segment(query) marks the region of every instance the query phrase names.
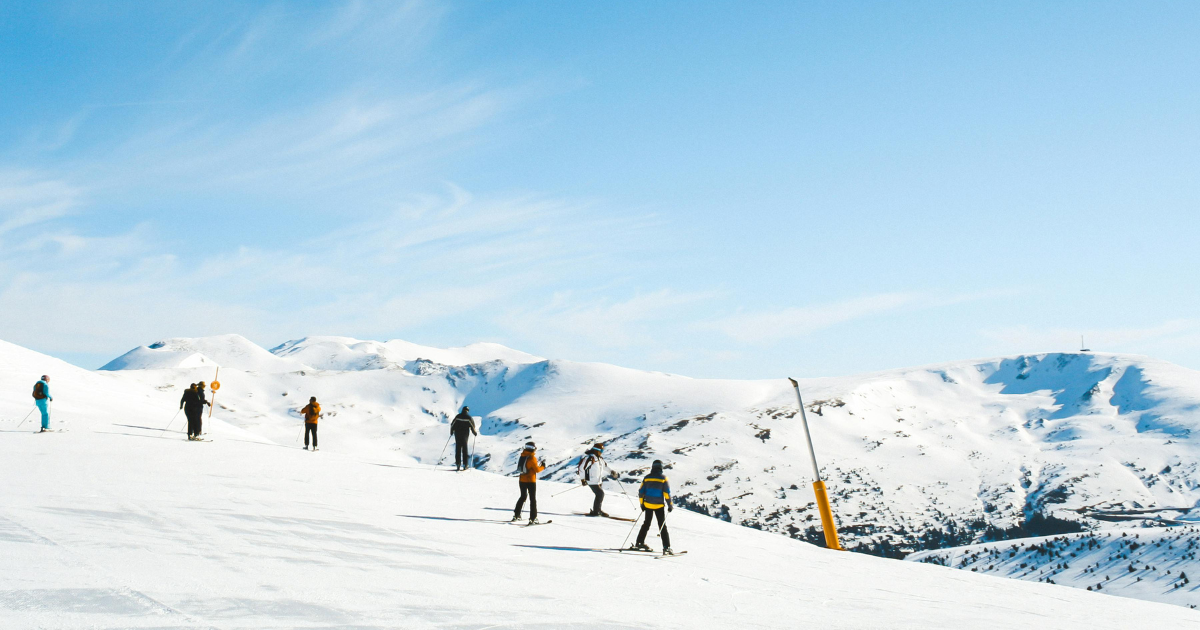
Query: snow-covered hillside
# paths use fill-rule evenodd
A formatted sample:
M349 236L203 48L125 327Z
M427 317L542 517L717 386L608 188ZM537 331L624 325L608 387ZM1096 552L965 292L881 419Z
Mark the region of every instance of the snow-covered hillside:
M449 405L456 391L502 410L558 381L592 374L590 366L513 367L502 363L467 369L432 366L425 376L395 370L343 373L261 375L224 367L218 401L228 401L205 426L212 443L187 442L178 423L163 432L179 400L177 385L209 372L208 368L91 372L0 342L0 473L5 489L0 508L0 628L466 628L509 627L613 629L624 628L955 628L1079 628L1188 627L1200 623L1199 614L1185 608L816 548L800 542L678 510L670 518L674 545L689 554L664 560L608 552L629 533L628 523L570 515L587 503L580 491L552 496L574 486L541 484L541 515L554 523L528 529L503 522L514 500L515 479L479 471L457 473L414 462L402 452L439 439L445 426L426 415L438 431L421 440L418 427L380 439L380 448L353 435L384 426L417 425L402 398L441 378L458 388L438 390L438 405ZM322 452L303 452L293 442L297 419L279 414L287 399L354 391L356 402L332 402L338 414L321 421ZM53 374L54 422L67 432L38 434L16 424L29 408L30 376L45 372ZM655 387L689 393L687 379L654 374ZM609 384L640 382L636 373L601 366ZM508 434L495 430L480 442L499 449ZM583 416L607 407L580 394ZM713 384L712 397L734 396L734 385ZM613 512L633 513L621 496L607 503ZM672 481L685 484L688 478L676 470ZM498 387L511 381L516 397Z
M907 560L1031 581L1073 586L1082 589L1197 608L1200 604L1200 585L1192 582L1200 573L1200 563L1195 556L1200 547L1200 527L1122 529L982 544L912 554Z
M1199 453L1192 432L1200 422L1200 373L1149 358L1087 353L1038 355L948 364L802 382L819 456L846 546L885 555L1013 537L1192 518L1200 493L1196 470ZM316 394L329 414L325 438L365 452L402 452L424 462L436 461L445 446L448 420L464 402L481 418L482 436L475 446L478 467L495 472L509 472L520 444L534 438L549 456L557 479L568 480L575 460L591 441L607 441L609 457L628 481L645 471L652 456L664 457L680 482L679 498L694 509L734 522L820 542L794 396L787 381L716 381L559 360L545 360L491 345L478 352L489 361L452 366L425 358L440 355L426 349L407 352L400 342L377 343L338 338L312 338L283 344L274 351L289 370L270 372L259 359L244 364L229 357L260 356L238 340L237 351L210 352L224 358L218 416L226 421L273 440L296 439L298 407ZM181 366L175 369L123 370L115 374L177 394L190 381L212 378L213 368ZM171 347L206 348L230 339L174 341ZM476 354L447 351L455 362Z

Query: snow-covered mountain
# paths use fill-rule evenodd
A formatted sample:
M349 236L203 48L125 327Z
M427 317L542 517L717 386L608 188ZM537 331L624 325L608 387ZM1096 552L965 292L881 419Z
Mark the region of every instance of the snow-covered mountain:
M210 375L207 367L90 372L0 341L0 474L6 492L0 506L0 628L391 628L576 627L588 629L789 628L802 624L832 628L1084 628L1185 627L1200 620L1194 610L1070 589L820 549L797 541L677 510L669 517L673 544L689 554L662 560L609 552L629 533L629 523L571 515L588 501L573 485L542 482L540 508L551 524L527 529L503 522L515 498L515 480L477 470L459 474L413 462L404 452L440 447L445 427L437 413L410 415L413 404L448 406L469 398L482 409L533 411L574 400L564 425L613 409L600 423L645 423L622 415L639 403L590 388L642 385L639 396L711 392L699 405L775 396L776 384L707 383L616 368L554 362L453 367L422 363L423 375L400 369L267 374L222 367L217 413L205 424L212 443L186 442L180 421L169 427L181 385ZM307 453L294 444L298 420L284 411L311 391L338 412L321 421L322 451ZM67 431L39 435L18 424L30 407L31 378L51 373L55 424ZM555 450L558 416L511 431L503 416L488 415L489 432L479 442L498 453L515 434L534 433ZM613 513L633 515L625 498L614 494L606 505ZM670 474L677 485L693 481L679 467ZM552 391L587 384L586 391ZM681 402L668 407L692 415Z
M832 497L844 546L895 558L910 552L1008 538L1106 528L1184 522L1198 517L1197 442L1190 436L1200 422L1200 373L1150 358L1093 353L1054 353L937 365L801 382L821 468ZM400 453L430 464L445 452L448 419L465 403L480 420L482 434L474 446L476 467L498 473L511 472L520 444L533 438L552 465L552 479L571 480L576 459L591 442L605 441L607 456L629 485L657 457L665 460L676 483L676 497L691 509L739 524L822 543L794 393L785 379L766 381L704 380L597 364L542 359L493 345L438 353L393 342L381 343L324 337L285 343L273 351L210 352L224 359L217 415L231 424L276 442L296 441L299 428L296 410L315 394L328 412L322 439L354 453ZM176 395L187 382L212 378L212 367L121 370L115 374ZM289 363L286 372L261 369L265 361L239 363L229 359L265 353ZM230 338L174 341L174 348L210 348ZM429 359L430 355L454 362L482 356L486 362L452 365Z
M1200 606L1200 585L1192 581L1200 575L1200 563L1195 556L1200 547L1200 528L1192 526L1185 527L1120 529L980 544L911 554L906 560L1031 581L1073 586L1081 589L1186 606L1194 609Z

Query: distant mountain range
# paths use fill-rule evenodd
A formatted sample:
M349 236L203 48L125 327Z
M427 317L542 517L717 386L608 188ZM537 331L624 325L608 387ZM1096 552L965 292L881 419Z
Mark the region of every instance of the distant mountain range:
M220 418L267 437L284 437L297 426L296 410L311 395L318 395L329 415L324 440L343 440L348 448L396 450L425 462L436 461L445 446L448 419L465 403L480 420L483 435L474 446L478 468L511 473L521 443L537 441L555 479L570 479L577 457L593 442L605 441L607 457L630 484L657 457L667 462L678 500L692 509L737 523L822 543L793 391L785 379L766 381L704 380L597 364L544 359L492 343L445 350L398 341L377 342L338 337L313 337L290 341L268 351L238 335L190 339L172 339L136 348L105 366L162 389L183 385L221 366ZM1007 538L1146 524L1176 524L1200 520L1197 445L1191 434L1200 424L1200 373L1146 357L1090 353L1049 353L942 364L855 376L801 380L820 465L831 494L844 546L869 553L898 557L911 552Z

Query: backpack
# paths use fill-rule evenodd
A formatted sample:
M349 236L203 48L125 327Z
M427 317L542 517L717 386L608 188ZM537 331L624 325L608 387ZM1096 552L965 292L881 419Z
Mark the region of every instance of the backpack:
M517 468L517 472L523 475L528 473L527 466L529 456L523 454L518 458Z
M34 384L32 395L35 400L40 400L46 398L44 391L44 383L40 380Z

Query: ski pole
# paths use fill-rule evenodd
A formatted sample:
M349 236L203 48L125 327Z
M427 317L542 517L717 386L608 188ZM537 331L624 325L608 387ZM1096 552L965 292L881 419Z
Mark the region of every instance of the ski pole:
M551 498L553 498L566 493L583 486L585 484L581 484L577 486L574 486L566 490L559 492L554 495L551 495Z
M298 443L303 434L305 429L305 428L303 424L301 426L300 433L298 433L296 440Z
M622 543L621 549L625 549L625 544L628 540L628 539L632 534L637 525L638 522L645 513L644 509L634 520L633 525L630 529Z
M437 465L441 465L444 458L446 449L452 436L452 434L447 440L445 444L441 455L438 460Z
M37 410L36 404L34 408L27 415L17 426L17 428L21 428L19 427L24 424L25 421L31 416L33 412Z
M621 489L622 493L627 499L636 512L637 506L633 502L631 496L627 492L625 488L621 482L619 477L613 479L615 479Z
M179 410L177 410L176 414L174 414L170 422L164 428L160 430L160 433L163 432L169 428L173 423L178 416L182 409L182 408Z
M474 468L475 460L474 458L475 442L478 434L475 434L472 436L471 449L469 460L471 463L471 467Z

